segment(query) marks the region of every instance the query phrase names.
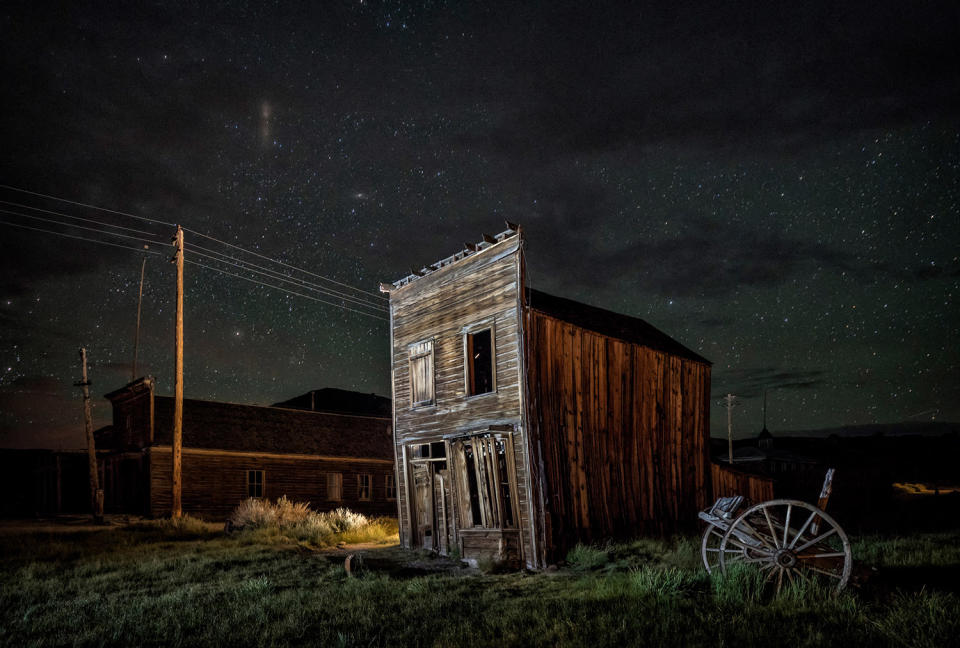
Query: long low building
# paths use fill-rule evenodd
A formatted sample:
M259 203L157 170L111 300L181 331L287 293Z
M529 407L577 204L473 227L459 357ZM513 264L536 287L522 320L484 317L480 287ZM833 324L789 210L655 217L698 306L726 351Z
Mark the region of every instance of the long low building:
M369 515L396 515L396 492L390 416L360 412L336 413L186 399L183 404L182 445L182 511L211 520L225 519L240 502L249 497L276 499L285 495L289 500L309 502L312 509L320 511L343 507ZM146 376L106 395L113 407L113 424L98 431L96 441L100 459L106 511L161 516L170 514L172 494L172 438L174 398L155 395L154 381Z

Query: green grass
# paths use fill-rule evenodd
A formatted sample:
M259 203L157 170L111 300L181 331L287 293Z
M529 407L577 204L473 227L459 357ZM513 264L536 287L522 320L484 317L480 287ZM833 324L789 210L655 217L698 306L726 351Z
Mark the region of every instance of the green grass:
M394 547L365 550L363 577L347 577L341 556L312 550L301 540L263 530L227 536L189 520L176 525L166 522L86 532L0 535L0 644L12 646L253 645L376 646L380 645L493 646L509 645L796 646L948 646L960 643L958 582L948 579L937 585L885 579L885 574L950 572L960 568L958 533L894 539L860 538L854 549L880 569L870 583L837 596L793 586L774 599L762 591L754 572L746 569L711 578L699 565L697 539L648 540L573 549L568 557L569 566L555 572L498 574L466 569L439 569L445 562Z

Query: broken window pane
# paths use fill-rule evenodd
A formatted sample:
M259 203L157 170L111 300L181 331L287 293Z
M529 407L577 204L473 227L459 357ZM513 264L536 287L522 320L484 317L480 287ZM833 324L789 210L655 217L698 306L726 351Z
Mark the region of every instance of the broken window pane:
M467 334L466 339L468 396L492 392L494 387L493 341L492 334L492 329L486 329Z

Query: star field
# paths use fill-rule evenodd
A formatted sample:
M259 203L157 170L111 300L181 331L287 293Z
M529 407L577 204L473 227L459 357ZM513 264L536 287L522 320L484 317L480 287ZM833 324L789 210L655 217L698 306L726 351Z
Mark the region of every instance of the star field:
M0 183L169 222L368 291L502 228L503 218L525 226L530 280L539 289L644 318L712 361L714 401L729 391L741 396L734 432L741 437L759 431L761 393L768 389L768 425L774 432L910 420L960 421L960 251L960 36L952 4L818 3L761 9L752 5L650 4L379 2L351 0L304 9L243 3L64 10L12 5L2 9L4 109ZM78 346L87 346L95 395L129 381L141 254L0 225L0 445L82 445ZM381 321L188 265L186 283L186 397L266 404L326 386L389 394L388 327ZM157 375L160 392L172 392L174 269L163 246L147 260L138 372ZM33 197L34 206L148 230L166 243L173 228ZM713 434L722 434L726 418L717 405L711 413ZM97 424L108 423L109 406L97 400ZM24 202L24 195L0 189L0 200ZM186 249L210 245L187 232Z

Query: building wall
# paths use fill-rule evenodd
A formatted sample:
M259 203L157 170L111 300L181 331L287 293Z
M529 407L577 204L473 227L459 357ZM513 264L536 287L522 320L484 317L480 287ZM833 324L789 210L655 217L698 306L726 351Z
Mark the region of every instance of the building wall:
M541 465L544 501L542 522L547 540L547 561L558 559L575 543L645 532L664 533L695 524L697 511L706 506L710 493L709 430L710 365L600 335L531 309L526 313L529 399L528 410L533 448L538 452L534 465Z
M286 455L263 453L242 453L184 448L182 458L182 507L184 512L211 520L225 520L238 504L248 497L247 484L247 470L264 470L264 486L263 497L272 500L285 496L292 501L309 502L312 510L325 511L345 507L365 515L393 517L396 513L396 501L386 497L386 480L391 479L395 483L393 462L389 460L357 460L346 458L323 458L307 455ZM169 515L171 508L171 449L167 446L150 447L150 513L155 516ZM342 499L334 501L327 498L327 473L340 473L342 477ZM372 474L372 499L364 502L358 498L358 474Z
M408 500L410 481L404 448L413 443L425 443L487 430L492 426L512 428L523 553L529 557L533 552L530 531L530 507L526 434L522 426L519 311L520 287L520 236L515 236L397 289L391 293L393 391L394 399L396 455L399 474L399 516L402 542L409 547L412 541L410 506ZM492 393L467 398L465 382L464 328L483 321L493 321L495 338L496 390ZM411 408L408 349L410 345L428 339L434 339L435 404Z
M769 500L774 499L774 479L765 476L746 472L712 462L710 466L713 497L728 497L740 495L745 497L750 503L758 503ZM815 493L812 488L811 494Z
M151 435L154 415L153 409L152 386L141 384L136 392L118 397L112 402L113 422L112 427L104 431L105 435L97 438L97 447L118 450L138 449L148 446L152 441Z

